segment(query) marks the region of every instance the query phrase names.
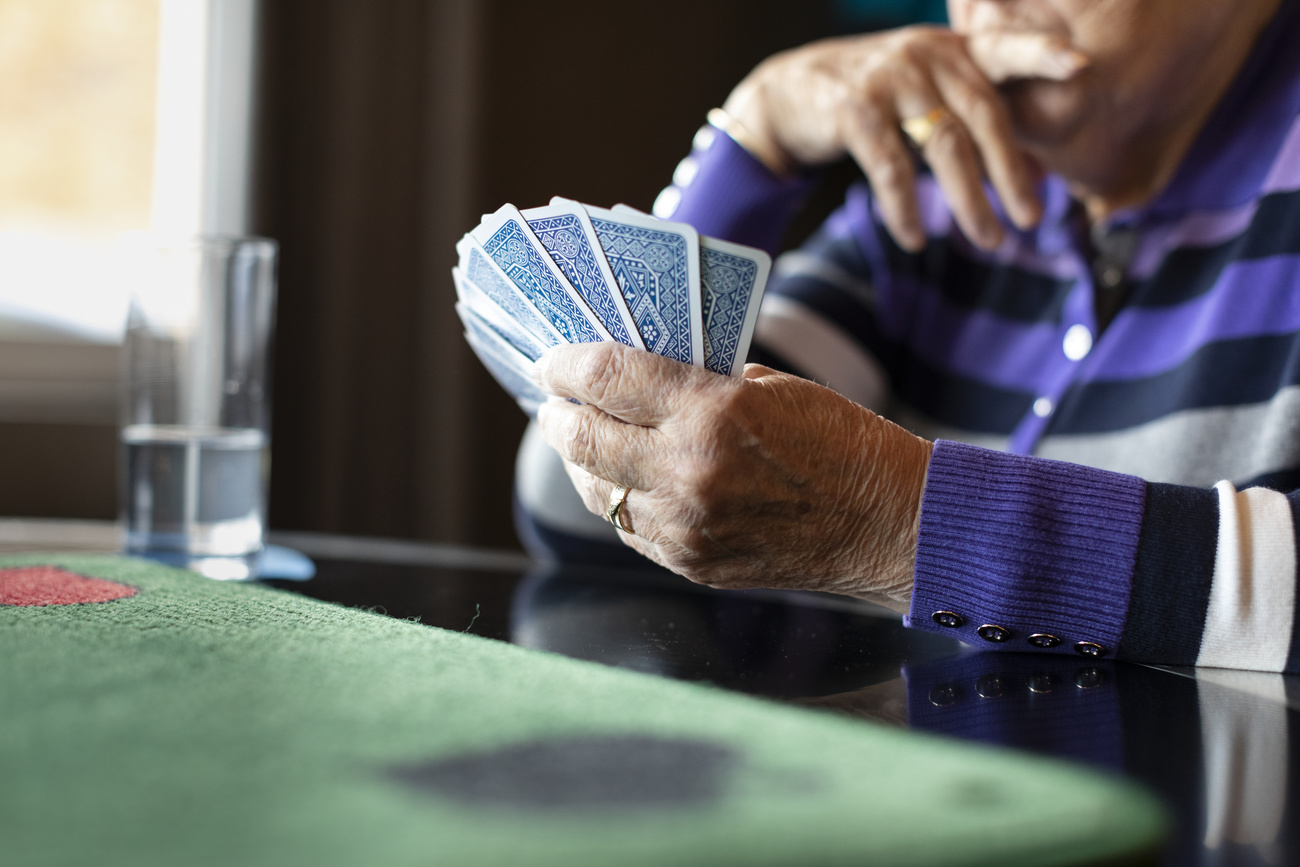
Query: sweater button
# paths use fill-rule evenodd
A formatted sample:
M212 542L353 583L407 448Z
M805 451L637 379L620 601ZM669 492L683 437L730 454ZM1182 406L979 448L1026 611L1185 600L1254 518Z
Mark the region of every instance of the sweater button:
M1099 644L1092 642L1081 641L1074 645L1075 652L1083 656L1096 658L1104 656L1107 652L1106 648Z
M1056 647L1062 643L1060 638L1050 634L1040 633L1030 635L1027 639L1028 643L1035 647L1046 649Z
M965 619L953 612L949 611L937 611L932 614L932 620L939 625L949 628L961 628L965 623Z
M1010 632L1003 627L992 624L986 624L978 627L977 634L984 640L995 643L1001 643L1007 641L1010 637Z
M1064 337L1062 347L1064 353L1069 361L1080 361L1089 354L1093 343L1093 337L1089 328L1082 324L1075 324L1068 329Z

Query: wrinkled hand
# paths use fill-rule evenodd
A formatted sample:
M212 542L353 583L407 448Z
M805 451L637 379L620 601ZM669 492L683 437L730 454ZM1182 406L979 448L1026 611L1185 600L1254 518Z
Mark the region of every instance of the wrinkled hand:
M886 225L904 249L919 250L925 239L914 192L915 173L911 149L900 130L901 121L944 107L951 113L935 130L922 152L945 194L961 229L974 243L989 249L1000 243L1003 233L982 185L986 175L1015 223L1025 229L1037 223L1042 211L1035 190L1037 170L1017 146L1007 109L995 86L1015 78L1069 79L1087 65L1088 59L1058 38L1032 33L988 33L968 38L943 27L911 27L872 35L825 40L773 56L758 66L731 94L723 109L773 152L802 167L826 164L849 154L864 170L878 199Z
M587 508L603 517L616 483L631 487L625 509L633 534L619 533L622 539L644 555L698 583L725 588L768 587L823 590L859 596L905 611L910 598L921 497L931 445L822 386L757 365L747 365L743 378L725 377L612 342L556 347L539 362L538 382L549 394L583 403L553 398L538 413L545 440L560 453Z

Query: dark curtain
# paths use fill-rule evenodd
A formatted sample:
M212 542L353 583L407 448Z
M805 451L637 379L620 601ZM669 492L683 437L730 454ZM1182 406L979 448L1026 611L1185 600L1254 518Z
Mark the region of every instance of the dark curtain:
M613 3L569 0L542 4L511 0L264 0L255 231L280 240L281 258L270 523L272 527L504 546L516 545L510 522L512 463L525 418L478 365L461 337L450 274L456 239L504 201L528 208L559 194L602 205L623 201L647 209L705 115L762 56L828 32L827 3L728 0Z

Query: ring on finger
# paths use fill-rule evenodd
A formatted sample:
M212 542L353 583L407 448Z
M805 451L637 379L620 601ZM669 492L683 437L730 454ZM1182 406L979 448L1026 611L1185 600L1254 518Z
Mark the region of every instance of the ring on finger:
M618 485L612 490L606 511L606 519L617 528L631 535L636 534L628 522L628 516L626 512L626 501L631 489L624 485Z
M923 149L933 136L937 128L951 118L951 113L945 106L938 106L923 114L907 118L901 121L900 125L904 133L913 144L919 149Z

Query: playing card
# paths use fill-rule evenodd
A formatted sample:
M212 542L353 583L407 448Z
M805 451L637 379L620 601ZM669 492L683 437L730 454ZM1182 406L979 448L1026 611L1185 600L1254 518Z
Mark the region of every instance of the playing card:
M548 347L565 341L563 335L551 324L551 320L538 309L488 257L471 237L465 236L457 245L461 263L458 269L465 283L477 288L497 306Z
M762 250L703 236L701 240L701 294L705 335L705 368L725 375L740 376L746 361L763 293L771 266L771 257Z
M525 210L520 213L537 239L563 273L616 340L639 349L645 348L630 312L612 274L586 211L577 202L564 202L544 207Z
M465 336L476 355L496 381L512 396L527 414L535 416L537 407L546 400L546 396L536 385L532 377L533 362L513 348L506 340L473 315L461 319L466 328Z
M465 284L461 300L456 304L456 309L463 322L469 317L477 319L484 327L491 328L531 361L536 361L547 347L516 322L496 308L494 304L470 284Z
M702 315L699 292L699 236L692 226L587 206L587 211L600 244L647 350L686 363L702 365L704 357ZM553 198L552 204L568 201Z
M766 282L771 269L771 258L765 251L701 235L701 292L706 368L725 375L739 376L743 371ZM654 217L625 204L616 204L611 209L614 213Z
M538 242L522 216L513 206L505 205L486 219L469 234L488 256L570 343L595 342L614 339Z

